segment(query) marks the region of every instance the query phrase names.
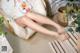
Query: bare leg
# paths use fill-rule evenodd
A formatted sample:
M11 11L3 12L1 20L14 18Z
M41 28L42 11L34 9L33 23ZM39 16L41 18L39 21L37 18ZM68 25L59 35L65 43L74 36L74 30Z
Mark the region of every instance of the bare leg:
M67 39L68 38L68 34L64 31L64 28L61 27L62 27L48 18L44 16L41 16L41 15L32 12L28 13L26 16L28 16L30 19L35 20L37 22L41 23L41 24L47 24L52 26L55 27L57 30L57 32L61 34L60 40L61 39L61 37L64 37L64 39ZM63 38L62 39L63 39Z
M37 24L30 19L26 17L27 18L23 17L15 21L21 26L24 26L25 25L30 28L34 29L36 31L40 32L44 34L53 36L58 37L59 36L57 32L52 31L48 30L47 29L43 27L38 24Z
M38 14L31 12L26 15L27 16L31 19L36 21L37 22L38 22L42 24L46 24L50 25L54 27L58 30L58 32L62 33L63 31L63 29L57 24L48 18L44 16L42 16Z

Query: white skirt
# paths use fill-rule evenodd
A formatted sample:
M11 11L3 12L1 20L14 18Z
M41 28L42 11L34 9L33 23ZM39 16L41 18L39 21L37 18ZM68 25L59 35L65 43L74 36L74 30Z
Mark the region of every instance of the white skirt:
M34 32L35 34L35 31L27 27L26 29L23 28L17 24L17 23L13 20L18 18L21 17L17 14L19 13L20 15L19 11L15 11L14 4L15 6L14 1L15 0L8 0L10 1L5 0L1 0L1 4L0 2L2 10L4 11L7 16L6 18L9 22L10 26L14 29L13 30L18 37L25 39L29 39L29 37L31 37ZM44 1L42 0L28 0L32 8L30 9L33 11L42 15L46 16L45 6L44 5ZM21 14L22 17L24 14ZM17 12L17 13L16 14L16 12ZM15 17L15 15L16 15L16 16Z

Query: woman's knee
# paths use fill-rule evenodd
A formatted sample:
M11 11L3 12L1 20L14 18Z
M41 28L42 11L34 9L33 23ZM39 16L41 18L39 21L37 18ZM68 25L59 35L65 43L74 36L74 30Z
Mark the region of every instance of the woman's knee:
M23 27L25 26L25 24L26 18L24 17L20 17L22 18L15 19L15 22L19 25Z

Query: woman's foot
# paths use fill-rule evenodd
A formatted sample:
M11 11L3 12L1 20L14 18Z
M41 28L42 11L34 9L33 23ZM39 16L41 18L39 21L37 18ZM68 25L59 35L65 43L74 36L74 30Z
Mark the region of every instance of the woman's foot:
M63 41L68 39L69 37L67 33L62 33L62 35L61 33L57 39Z
M60 34L63 34L65 31L64 27L60 26L57 28L57 32Z

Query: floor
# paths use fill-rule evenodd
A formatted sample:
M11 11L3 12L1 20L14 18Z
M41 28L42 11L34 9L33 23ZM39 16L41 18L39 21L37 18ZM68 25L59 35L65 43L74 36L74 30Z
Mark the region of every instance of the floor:
M40 33L36 33L31 39L27 40L20 39L20 38L16 36L11 34L11 33L8 32L6 36L14 51L14 53L53 53L53 52L50 47L49 45L49 41L55 40L54 39L54 38Z

